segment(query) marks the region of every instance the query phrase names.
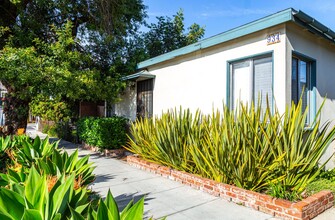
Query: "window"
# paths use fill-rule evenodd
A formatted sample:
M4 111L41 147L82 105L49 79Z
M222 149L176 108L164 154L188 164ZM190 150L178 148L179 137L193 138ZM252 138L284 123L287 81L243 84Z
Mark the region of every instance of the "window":
M149 80L138 81L137 84L137 117L140 118L148 117L152 117L153 113L153 79L149 79Z
M230 89L231 94L230 99L232 109L236 109L239 105L240 101L245 104L249 104L253 101L256 105L260 100L261 104L261 108L265 109L267 105L267 96L268 98L270 108L272 108L272 101L273 97L272 86L272 71L273 67L271 54L264 56L260 56L235 62L230 63L231 76Z
M302 101L302 107L304 112L309 105L308 115L306 124L309 124L313 120L315 108L313 100L313 95L314 96L312 91L314 86L315 80L314 81L315 74L312 74L315 65L315 61L300 56L292 55L292 75L291 90L292 100L296 105L299 101L301 97Z

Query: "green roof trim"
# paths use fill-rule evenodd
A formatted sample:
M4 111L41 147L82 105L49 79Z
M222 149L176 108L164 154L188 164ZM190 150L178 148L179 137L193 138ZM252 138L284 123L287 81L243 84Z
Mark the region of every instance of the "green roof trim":
M138 81L142 80L155 78L155 75L152 74L145 70L143 70L139 72L131 75L125 76L120 79L123 81L131 80L135 81L140 80Z
M292 20L292 8L290 8L271 15L252 22L230 30L214 36L200 41L196 43L187 46L167 53L147 60L139 63L137 67L138 69L142 69L152 65L172 59L176 57L184 55L195 51L213 46L249 34L283 23L287 22Z
M295 22L307 28L314 33L319 35L332 42L335 43L335 32L315 19L311 17L305 13L301 11L297 11L299 12L293 12L294 17L293 18Z
M147 60L139 63L137 67L138 69L142 69L165 61L170 60L183 55L213 46L259 31L273 26L292 21L299 25L324 38L335 44L335 32L318 21L300 10L298 11L292 8L288 9L284 10L268 16L249 23L227 31L209 38L205 39L193 44L187 46L164 54Z

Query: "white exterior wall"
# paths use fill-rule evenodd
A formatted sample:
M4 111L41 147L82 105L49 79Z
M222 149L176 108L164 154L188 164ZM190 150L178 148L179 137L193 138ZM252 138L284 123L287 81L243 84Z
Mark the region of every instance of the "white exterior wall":
M286 95L285 91L286 69L286 44L285 25L280 25L275 27L239 38L210 48L201 50L148 68L150 73L156 75L153 94L153 114L159 116L163 111L165 112L169 109L183 107L183 109L189 108L193 111L199 109L206 114L211 113L213 108L222 109L223 103L226 103L227 91L227 64L229 61L266 53L273 53L273 80L274 84L273 86L276 104L281 112L285 111ZM281 42L273 45L267 45L266 35L277 32L281 32Z
M135 121L136 119L136 83L133 83L133 82L129 84L125 90L120 96L121 101L117 103L115 103L115 112L114 112L116 115L125 117L131 120L131 121Z
M335 45L325 39L313 34L294 24L287 25L288 52L289 60L291 63L292 51L295 51L312 58L316 60L316 108L317 110L325 99L325 103L321 115L321 123L324 123L328 121L332 121L332 126L335 126L335 56ZM335 142L328 148L323 160L323 161L334 153ZM328 164L328 168L335 166L335 157ZM291 65L288 65L288 73L291 73ZM287 91L290 91L291 85L288 83ZM288 81L289 82L291 81L291 75L290 77Z

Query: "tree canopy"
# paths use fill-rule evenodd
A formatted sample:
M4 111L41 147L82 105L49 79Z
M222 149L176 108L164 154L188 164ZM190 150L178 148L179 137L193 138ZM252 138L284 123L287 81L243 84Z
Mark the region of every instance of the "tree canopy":
M148 25L149 31L143 35L144 42L144 46L149 57L157 56L171 51L188 45L196 42L204 36L205 29L199 25L195 23L186 29L189 31L185 33L184 20L184 12L180 9L172 19L170 17L164 16L157 17L158 22Z
M136 68L136 64L148 58L162 54L198 41L204 34L204 29L197 24L192 24L185 32L183 11L179 11L172 19L168 17L158 17L157 24L146 25L150 29L146 34L139 31L144 22L146 15L146 7L141 0L1 0L0 8L0 80L8 91L7 101L5 106L6 124L9 128L9 133L15 132L17 128L26 127L29 105L38 96L39 100L43 97L47 98L51 97L62 102L71 102L81 100L116 100L120 91L124 88L125 83L120 80L123 75L133 73Z
M120 73L117 69L126 62L117 63L115 58L117 53L126 43L130 33L135 33L142 23L145 16L145 7L141 0L2 0L0 6L0 80L8 91L7 99L5 103L6 124L10 133L14 133L17 128L25 127L28 115L28 105L37 95L47 97L54 97L60 100L112 100L116 98L120 90L124 87L124 83L120 81Z

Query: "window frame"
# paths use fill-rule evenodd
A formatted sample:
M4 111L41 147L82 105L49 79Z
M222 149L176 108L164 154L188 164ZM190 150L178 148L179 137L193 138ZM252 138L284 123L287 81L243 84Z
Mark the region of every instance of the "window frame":
M144 118L152 118L153 116L153 99L154 81L155 83L154 79L143 79L145 80L140 80L136 81L136 117L137 119ZM144 102L142 105L144 106L144 114L143 116L139 110L140 107L139 104L140 99L141 101L145 101ZM142 93L145 95L143 96L147 96L145 100L141 100L143 98L138 96L143 94ZM144 84L141 86L139 86L139 84Z
M316 59L310 57L296 51L292 51L291 62L291 67L290 80L291 84L290 91L290 103L294 102L295 104L295 101L292 96L293 94L292 85L293 63L293 59L297 59L299 64L299 60L306 62L308 66L308 70L309 70L306 76L306 85L308 85L307 94L307 102L308 112L306 126L307 129L313 127L316 115ZM298 93L298 102L300 97ZM299 73L298 76L299 78Z
M254 103L254 92L255 94L254 87L254 60L257 59L264 58L268 57L271 58L272 64L271 79L272 77L271 88L272 92L271 103L271 110L273 113L274 107L274 100L275 102L274 95L274 52L272 51L268 51L266 52L260 53L231 60L227 61L227 75L226 80L227 78L226 87L226 105L231 109L233 109L233 99L232 95L233 91L232 92L233 86L233 75L232 77L233 71L233 64L236 63L251 60L251 62L250 62L252 66L250 67L252 74L253 79L252 86L252 100Z

